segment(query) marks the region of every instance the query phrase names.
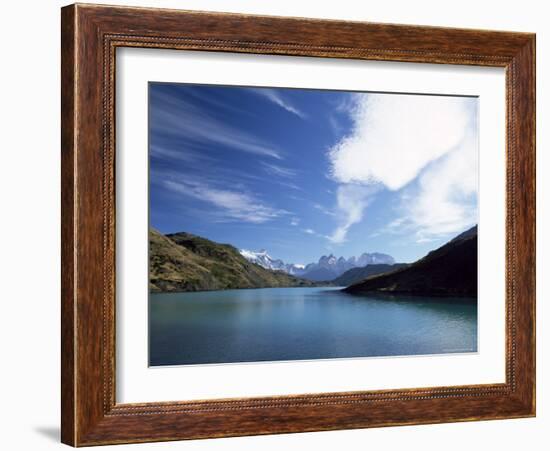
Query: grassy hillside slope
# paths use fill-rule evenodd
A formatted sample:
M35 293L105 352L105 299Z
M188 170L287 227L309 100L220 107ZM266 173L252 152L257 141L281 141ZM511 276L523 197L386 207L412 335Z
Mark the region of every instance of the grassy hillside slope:
M187 233L183 232L166 236L151 228L149 234L149 262L150 291L156 292L216 290L240 288L286 287L303 286L315 286L313 282L308 281L294 277L282 272L268 270L247 261L233 246L226 244L221 244Z

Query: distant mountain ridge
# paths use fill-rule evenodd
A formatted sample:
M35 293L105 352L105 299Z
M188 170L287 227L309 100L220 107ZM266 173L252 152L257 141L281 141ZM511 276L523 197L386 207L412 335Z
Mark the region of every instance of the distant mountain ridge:
M315 286L313 282L295 277L280 271L272 271L250 262L243 257L236 248L228 244L220 244L198 236L183 232L169 235L163 235L152 227L149 231L149 283L150 291L155 292L195 291L246 288L283 287Z
M349 286L344 290L351 293L362 293L373 292L433 296L477 297L477 252L478 238L476 225L439 248L428 253L425 257L406 267L392 272L369 277L364 280Z
M343 257L337 257L332 254L322 256L317 263L310 263L306 265L286 263L279 259L273 259L265 249L257 252L241 249L240 254L249 261L257 264L267 269L282 272L314 281L329 281L338 277L347 271L353 268L360 268L369 265L383 264L390 265L395 263L393 257L389 255L381 253L364 253L357 257L353 256L347 259Z

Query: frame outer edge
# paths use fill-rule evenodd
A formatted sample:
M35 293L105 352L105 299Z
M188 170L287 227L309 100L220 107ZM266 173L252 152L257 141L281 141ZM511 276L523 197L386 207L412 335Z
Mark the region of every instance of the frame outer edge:
M531 140L532 144L533 164L532 170L533 190L533 199L534 217L532 225L533 243L533 272L532 274L533 300L532 312L533 318L532 335L533 341L532 348L533 368L531 397L532 395L532 404L531 409L533 416L536 416L537 405L536 398L536 318L537 314L536 305L536 254L537 250L536 245L536 159L536 94L536 34L534 34L531 43L531 56L532 84L531 88L532 102L532 118L530 118L532 125Z
M61 156L61 442L73 446L77 445L76 402L77 391L76 370L76 276L76 243L75 204L76 194L75 190L76 172L76 116L77 112L76 99L76 5L61 7Z
M517 198L519 212L517 224L517 237L520 242L516 264L518 273L517 282L517 292L518 302L522 305L516 322L521 349L529 349L529 352L518 353L518 370L522 372L521 383L518 392L527 416L536 416L536 253L536 89L536 35L532 34L528 42L516 56L513 63L517 72L517 121L515 125L517 132L516 145L518 149L517 170L521 184Z
M361 404L334 405L332 412L340 415L340 421L325 423L327 407L317 407L309 423L303 419L302 406L268 408L263 426L258 420L258 411L227 408L182 414L145 412L134 415L118 413L105 403L104 383L110 368L100 367L107 351L99 336L108 332L101 327L100 296L98 261L107 257L95 244L103 220L97 207L108 189L96 185L100 170L107 163L100 151L101 111L95 111L105 100L101 93L101 77L98 65L104 64L103 37L113 30L149 33L166 26L168 32L180 37L181 23L161 14L162 10L142 9L147 17L138 21L137 10L82 4L62 7L62 151L62 340L61 344L62 414L62 442L74 446L205 438L431 423L533 416L535 399L534 388L534 309L535 305L534 280L535 231L534 226L535 173L534 120L534 35L507 33L481 32L495 41L495 55L500 55L498 61L477 61L474 55L459 55L452 60L427 54L418 57L419 61L464 64L507 66L513 59L518 71L517 83L519 103L516 120L512 124L518 149L517 173L520 182L527 183L516 199L521 204L517 211L523 216L518 224L518 237L525 239L524 248L516 264L533 264L518 271L518 305L521 311L518 321L521 351L530 350L519 357L518 374L520 381L515 396L504 395L494 398L494 407L481 397L472 397L467 410L457 410L458 398L438 399L427 396L407 406L410 411L407 417L384 420L390 410L382 403L372 404L372 409L380 412L380 418ZM416 411L424 406L447 408L447 415L418 419ZM199 40L208 31L200 28L203 18L227 18L225 14L205 13L197 23L182 20L199 33ZM396 53L389 56L390 60L408 60L415 51L405 46L403 55ZM266 34L254 28L259 43ZM231 46L217 51L247 51ZM285 43L271 43L265 47L277 49ZM299 53L314 54L307 45ZM222 426L228 418L233 422L226 429ZM391 26L405 31L411 26ZM442 53L452 56L451 48ZM472 34L465 30L455 30L459 33ZM383 33L374 30L380 40ZM87 120L79 121L80 112ZM380 25L387 33L388 25ZM349 54L347 58L363 57ZM475 414L477 407L485 410ZM255 53L270 53L263 49Z

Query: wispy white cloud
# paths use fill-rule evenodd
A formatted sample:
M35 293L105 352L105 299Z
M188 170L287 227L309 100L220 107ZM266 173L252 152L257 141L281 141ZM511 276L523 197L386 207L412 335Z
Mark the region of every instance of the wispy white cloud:
M338 136L342 134L343 128L340 122L334 114L330 114L328 117L328 121L331 128L334 134Z
M296 217L292 218L291 217L290 225L294 226L298 226L300 223L300 219Z
M320 211L325 214L325 215L334 217L337 214L332 210L327 208L320 204L314 202L313 207L314 208ZM332 193L333 192L329 193L332 194Z
M250 88L251 91L255 93L264 97L280 107L302 119L306 119L307 115L296 107L290 102L282 96L280 92L274 89L268 88Z
M240 107L241 105L229 102L225 99L218 95L214 95L210 92L200 89L191 89L186 91L186 95L188 95L201 104L207 104L219 110L226 110L230 112L237 113L243 115L253 116L255 114L248 109Z
M220 189L201 182L188 181L184 182L178 182L170 180L166 180L163 185L174 192L200 200L218 208L216 213L227 220L235 220L259 224L267 222L289 213L281 209L276 209L263 203L253 195L249 193Z
M239 151L282 160L281 150L250 133L231 126L226 123L214 117L193 103L181 98L155 91L151 101L153 105L150 124L152 133L157 134L184 142L205 143L213 143Z
M261 163L266 172L272 175L284 177L291 178L295 177L298 173L297 171L289 168L274 164L265 162Z
M363 218L365 209L370 201L373 195L377 190L377 186L365 186L354 184L346 184L338 187L337 192L337 207L339 224L330 236L326 237L333 243L338 244L345 242L347 234L351 226L360 222Z
M342 93L339 99L335 102L334 106L334 110L339 113L345 114L349 114L350 110L355 109L357 94L353 93Z
M176 160L183 161L187 163L204 163L207 161L213 162L213 159L207 156L205 152L201 152L189 145L180 146L155 144L150 146L149 147L149 154L151 157L168 160Z
M304 190L299 186L294 183L285 181L277 181L276 183L281 186L282 186L293 189L293 190L302 191Z
M289 179L295 179L298 174L298 171L290 168L275 164L265 162L261 162L262 167L265 172L273 177L264 178L264 182L270 183L274 183L283 187L288 188L295 190L302 191L302 188L296 184L294 180Z
M309 235L325 239L328 238L324 235L311 228L302 228L301 231L306 234Z
M475 141L475 102L468 98L416 95L356 94L345 106L353 123L353 130L329 150L330 177L340 185L337 194L338 209L340 213L340 223L329 238L335 243L344 242L349 228L362 220L365 208L373 195L373 191L362 191L361 187L377 187L393 191L404 190L401 196L403 203L400 215L387 229L415 231L418 239L426 239L437 233L449 233L460 230L469 224L477 207L471 198L477 188L477 149ZM409 188L414 180L417 189Z

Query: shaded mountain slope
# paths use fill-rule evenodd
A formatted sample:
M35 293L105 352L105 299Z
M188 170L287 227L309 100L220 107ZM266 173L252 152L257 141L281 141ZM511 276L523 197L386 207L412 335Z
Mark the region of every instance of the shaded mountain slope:
M409 266L408 264L398 263L392 265L388 264L370 264L364 267L358 267L350 269L330 282L337 286L348 286L359 282L369 277L376 275L392 272L403 268Z
M352 293L373 292L396 293L415 295L440 296L464 296L473 297L477 296L477 226L475 226L406 268L389 273L370 277L365 280L347 287L345 291Z
M165 236L153 229L149 231L149 267L150 291L194 291L245 288L281 287L300 286L314 286L312 282L297 278L279 271L271 271L249 262L233 246L226 244L221 244L184 232Z

